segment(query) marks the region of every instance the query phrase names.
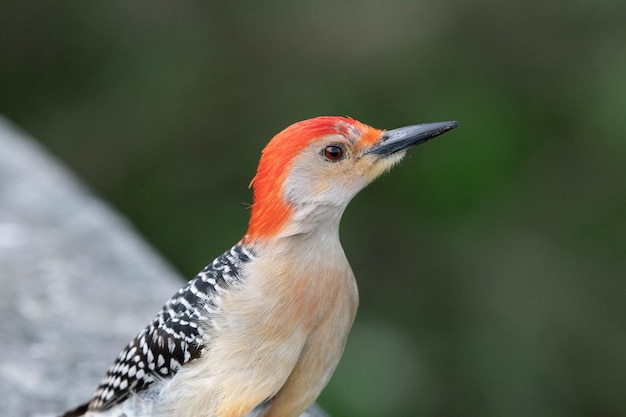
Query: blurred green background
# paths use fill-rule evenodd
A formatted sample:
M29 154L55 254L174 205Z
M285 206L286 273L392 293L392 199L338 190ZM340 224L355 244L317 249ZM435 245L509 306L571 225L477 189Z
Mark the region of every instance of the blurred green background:
M273 134L295 121L323 114L349 115L378 128L459 119L460 128L412 151L401 165L359 195L345 213L341 232L343 244L361 286L361 310L341 366L320 401L335 417L482 416L625 416L626 404L626 2L620 0L390 1L243 2L3 1L0 17L0 111L34 135L108 202L125 214L148 240L188 278L237 240L245 231L251 194L247 188L262 148Z

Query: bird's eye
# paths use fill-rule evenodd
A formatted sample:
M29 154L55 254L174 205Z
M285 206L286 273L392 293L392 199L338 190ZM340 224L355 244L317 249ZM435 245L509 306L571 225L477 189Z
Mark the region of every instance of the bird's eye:
M332 161L337 161L343 158L344 156L344 150L339 146L334 145L330 145L330 146L325 147L323 151L323 155L329 160Z

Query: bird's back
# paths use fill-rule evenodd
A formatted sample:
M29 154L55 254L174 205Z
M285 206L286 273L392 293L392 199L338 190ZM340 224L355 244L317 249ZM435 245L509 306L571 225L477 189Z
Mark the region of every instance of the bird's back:
M136 403L133 409L139 410L141 403L149 408L152 396L177 373L181 366L199 357L210 338L205 329L212 327L212 320L219 308L216 302L221 294L237 284L241 278L240 272L244 265L254 259L253 252L239 243L217 258L177 292L166 303L150 324L131 340L118 356L109 369L89 403L65 414L64 417L79 416L86 412L95 415L107 415L106 410L112 410L129 398L133 400L124 406L128 408L132 403ZM126 410L128 417L135 416Z

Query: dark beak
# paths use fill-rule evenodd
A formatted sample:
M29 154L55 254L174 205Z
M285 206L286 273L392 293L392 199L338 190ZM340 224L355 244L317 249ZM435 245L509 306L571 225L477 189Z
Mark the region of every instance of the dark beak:
M450 121L448 122L431 123L409 126L395 129L384 132L379 142L374 145L363 154L374 154L384 157L409 148L427 141L448 131L453 129L458 126L458 121Z

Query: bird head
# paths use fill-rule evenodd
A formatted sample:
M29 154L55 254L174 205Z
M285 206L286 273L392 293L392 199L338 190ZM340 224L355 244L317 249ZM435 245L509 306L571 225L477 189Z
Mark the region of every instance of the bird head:
M278 133L264 148L255 177L251 182L254 192L252 209L249 227L244 239L248 242L271 237L301 233L309 228L323 227L325 223L337 224L347 204L364 187L401 160L409 148L429 140L456 127L457 121L416 125L386 131L379 130L348 117L323 116L298 122Z

